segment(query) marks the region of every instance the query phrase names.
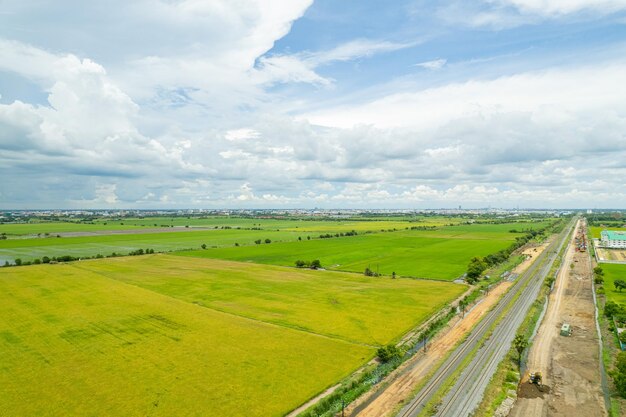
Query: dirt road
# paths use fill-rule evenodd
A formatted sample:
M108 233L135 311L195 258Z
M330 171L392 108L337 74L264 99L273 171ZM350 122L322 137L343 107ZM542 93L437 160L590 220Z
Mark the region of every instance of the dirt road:
M512 273L519 274L523 273L535 260L543 251L548 245L548 242L545 242L540 245L527 248L521 253L527 258L523 261L512 270Z
M528 375L523 376L518 393L518 399L509 416L513 417L534 416L607 416L602 397L599 358L598 336L596 332L592 288L592 275L590 259L587 253L576 252L574 245L570 245L565 254L562 267L556 279L554 289L550 295L547 310L529 353L527 369L531 371L542 371L545 388L541 391L528 382ZM573 329L570 337L560 336L560 330L563 323L569 323ZM583 220L578 222L573 238L579 233L584 233L585 225Z
M371 402L372 397L363 399L371 401L368 405L357 413L353 413L361 401L350 405L347 415L357 415L361 417L381 417L389 415L396 408L399 403L408 398L420 381L426 376L448 351L454 347L500 298L512 284L511 282L502 282L490 291L488 295L461 319L457 319L454 323L431 342L426 353L420 353L399 368L391 377L391 382L384 391L372 394L377 397Z

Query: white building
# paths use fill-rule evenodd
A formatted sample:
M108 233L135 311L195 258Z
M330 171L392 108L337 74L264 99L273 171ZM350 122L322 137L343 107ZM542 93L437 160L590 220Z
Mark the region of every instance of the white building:
M607 248L615 248L626 249L626 232L622 231L617 231L603 230L601 234L600 246Z

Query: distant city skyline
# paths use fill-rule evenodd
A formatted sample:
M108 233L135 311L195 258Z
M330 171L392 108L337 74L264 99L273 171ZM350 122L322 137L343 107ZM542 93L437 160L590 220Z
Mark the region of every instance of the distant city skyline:
M626 0L577 1L491 0L398 1L222 0L151 0L96 2L6 0L0 14L0 209L31 209L324 208L472 209L481 208L611 209L626 205Z

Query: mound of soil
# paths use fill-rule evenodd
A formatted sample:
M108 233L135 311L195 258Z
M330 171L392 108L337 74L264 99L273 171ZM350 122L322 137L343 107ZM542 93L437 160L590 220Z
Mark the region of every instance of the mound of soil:
M518 398L543 398L545 394L550 393L550 387L546 385L539 385L533 384L529 382L524 382L519 384L518 389Z

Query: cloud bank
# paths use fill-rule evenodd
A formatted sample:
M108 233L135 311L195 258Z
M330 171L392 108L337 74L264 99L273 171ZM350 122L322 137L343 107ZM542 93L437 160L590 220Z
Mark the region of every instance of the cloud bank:
M461 205L468 207L613 207L626 205L626 191L622 191L626 157L626 63L619 54L598 60L504 73L493 72L429 84L392 79L372 96L356 90L327 102L315 100L316 94L343 88L343 82L333 69L346 63L364 65L393 53L407 54L424 43L409 35L404 42L358 36L329 48L271 51L275 43L286 36L311 5L311 1L285 1L281 8L267 1L211 2L192 0L173 2L143 0L132 4L117 3L119 9L100 19L94 4L83 7L90 19L69 26L95 39L70 41L61 29L57 40L35 33L16 41L6 31L0 35L0 77L17 77L44 98L38 100L6 84L0 84L0 94L18 97L0 102L0 208L57 207L386 207L429 208ZM509 6L524 14L555 16L592 10L608 14L626 7L620 2L556 2L505 0L488 2L496 11ZM448 58L408 61L405 66L418 77L443 76L455 66ZM6 8L16 19L36 18L29 6L9 1ZM145 28L144 35L117 44L119 33L131 33L137 24ZM58 10L45 1L40 9L58 15L71 8L69 2ZM114 30L107 27L118 12L125 17ZM289 89L304 85L314 92L301 96Z

